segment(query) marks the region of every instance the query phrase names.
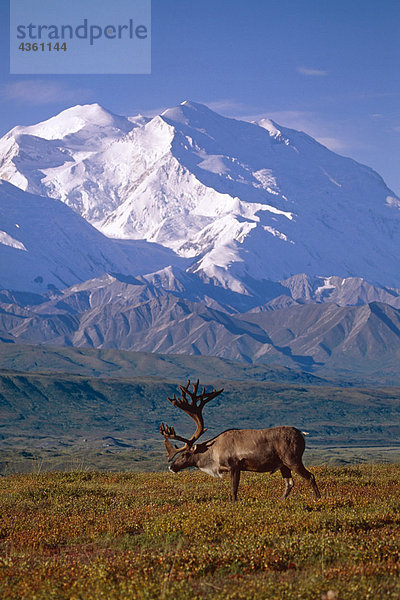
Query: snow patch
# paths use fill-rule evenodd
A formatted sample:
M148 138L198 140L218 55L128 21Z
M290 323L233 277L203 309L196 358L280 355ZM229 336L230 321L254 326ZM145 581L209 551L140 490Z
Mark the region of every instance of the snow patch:
M256 187L260 187L264 189L268 192L273 195L279 195L279 187L271 169L260 169L260 170L253 172L253 177L262 185L256 184L252 184Z
M281 135L281 132L273 121L269 119L265 118L264 118L254 123L256 123L259 127L260 127L266 130L270 135L271 136L276 138L277 137Z
M198 167L207 171L218 174L222 174L227 172L230 170L226 166L224 162L223 157L219 155L210 155L198 164Z
M341 186L343 185L338 182L332 177L329 174L322 166L321 169L321 170L328 179L330 182L334 184L340 188L343 187Z
M396 197L392 196L387 196L386 199L386 204L391 207L393 207L400 208L400 199Z
M282 240L293 244L294 242L288 239L288 238L285 234L270 226L263 226L264 231L266 231L270 233L275 237L277 237Z
M326 290L335 289L336 286L331 284L331 277L327 277L329 278L324 278L324 282L323 285L318 287L315 291L315 293L316 295L321 294Z
M23 243L18 240L17 240L5 232L0 230L0 243L4 245L9 246L13 248L25 251L27 251L27 250Z

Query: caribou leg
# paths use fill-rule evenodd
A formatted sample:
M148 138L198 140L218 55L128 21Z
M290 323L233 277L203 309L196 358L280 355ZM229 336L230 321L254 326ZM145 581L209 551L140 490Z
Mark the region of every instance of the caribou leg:
M231 493L232 501L235 502L237 501L237 494L240 478L241 473L240 469L231 469Z
M286 499L294 485L294 480L293 482L291 471L288 467L284 466L280 468L280 469L282 476L285 482L285 488L284 493L282 497L282 499Z
M307 470L301 462L297 464L292 466L291 468L302 477L306 480L313 489L315 496L317 499L321 498L321 494L320 493L313 474Z

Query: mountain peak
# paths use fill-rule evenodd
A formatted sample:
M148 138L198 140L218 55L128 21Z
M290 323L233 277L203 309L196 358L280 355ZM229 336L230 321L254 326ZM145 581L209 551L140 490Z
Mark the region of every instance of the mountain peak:
M121 130L124 134L132 129L132 125L127 118L112 113L97 103L92 104L76 105L68 108L51 118L35 125L15 128L15 132L19 134L27 134L42 138L47 140L62 139L69 135L75 134L86 128Z
M224 120L226 118L210 109L206 105L189 100L185 100L177 106L167 109L161 113L161 117L174 122L186 125L190 124L192 125L201 124L206 127L207 120L213 119L214 120Z
M192 101L193 100L184 100L184 101L180 103L180 105L189 109L204 112L214 112L209 107L204 104Z

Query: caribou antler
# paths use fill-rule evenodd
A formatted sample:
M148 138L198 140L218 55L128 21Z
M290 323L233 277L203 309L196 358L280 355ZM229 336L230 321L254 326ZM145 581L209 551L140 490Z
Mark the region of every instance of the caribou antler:
M168 426L167 424L161 423L160 428L160 433L166 437L170 439L172 439L184 442L187 444L189 443L189 439L176 435L174 427Z
M190 439L184 438L176 434L174 428L162 423L160 427L160 433L164 436L169 462L173 459L176 454L191 447L205 431L202 411L206 403L207 403L218 395L222 393L223 389L219 390L213 389L212 392L206 393L204 386L201 394L198 395L199 379L195 384L188 381L186 387L180 385L181 394L181 398L177 398L175 393L172 398L167 397L171 403L182 410L194 420L196 424L196 430ZM183 447L174 449L168 439L174 439L186 443ZM192 391L188 388L192 384ZM189 401L187 396L191 397Z

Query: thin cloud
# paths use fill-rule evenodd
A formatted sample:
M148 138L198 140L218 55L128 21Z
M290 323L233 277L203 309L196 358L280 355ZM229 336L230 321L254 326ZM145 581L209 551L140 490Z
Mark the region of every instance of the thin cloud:
M309 132L316 118L314 114L310 111L303 111L289 110L275 111L266 111L240 116L241 119L249 121L258 121L262 119L271 119L281 125L298 130Z
M315 118L314 114L310 111L281 110L283 111L273 111L269 113L269 117L289 127L302 130L305 129L309 129L310 125Z
M329 124L319 122L321 121L316 114L310 111L283 110L281 111L273 111L254 114L239 118L246 120L257 122L264 118L271 119L279 125L307 133L319 142L333 151L338 152L342 152L347 150L348 144L343 140L332 135Z
M313 68L303 67L305 66L299 66L301 67L297 67L297 71L301 74L307 76L324 76L328 75L326 70L321 70Z
M144 108L140 109L135 109L131 110L129 114L132 115L130 116L139 114L146 117L153 117L161 114L170 107L166 105L158 107L152 109L148 109Z
M319 142L331 150L337 152L346 150L348 146L345 141L331 134L329 125L320 123L320 119L313 113L309 111L277 111L270 113L272 119L275 120L281 124L294 129L302 131L310 135Z
M215 101L207 102L208 101L201 102L213 111L218 112L232 114L236 114L240 111L245 110L245 105L235 100L229 99L223 99Z
M88 99L91 95L90 90L76 88L72 89L61 83L42 80L31 79L5 84L2 88L3 95L10 100L13 100L22 103L41 105L42 104L50 104L60 102L76 102Z
M146 108L142 107L129 109L128 113L126 110L122 111L118 114L126 114L130 116L135 116L139 114L143 116L152 118L158 115L160 115L165 111L170 108L178 105L176 104L171 104L170 106L166 105L159 106L152 108Z
M236 116L237 114L246 110L246 106L238 101L229 99L225 99L210 101L187 98L188 101L192 100L195 102L205 105L212 110L218 113L232 115ZM180 104L180 102L175 104L160 106L150 109L138 109L129 111L136 114L139 113L145 116L152 117L161 114L166 110Z
M321 144L325 146L329 149L335 152L340 152L346 150L347 146L343 141L337 138L333 137L321 137L315 136L315 139Z

